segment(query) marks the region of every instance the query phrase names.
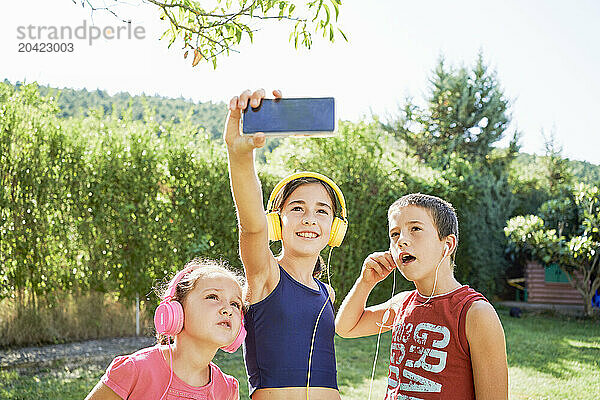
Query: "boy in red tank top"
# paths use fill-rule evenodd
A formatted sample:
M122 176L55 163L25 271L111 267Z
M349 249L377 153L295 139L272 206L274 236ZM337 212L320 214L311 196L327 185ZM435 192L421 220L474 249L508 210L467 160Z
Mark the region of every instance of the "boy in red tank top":
M390 251L373 253L365 259L360 276L340 307L336 320L336 333L345 338L368 336L392 330L392 339L386 400L475 399L508 400L508 373L504 332L500 321L492 305L480 294L466 285L461 285L454 276L453 263L458 241L458 221L452 205L437 197L417 193L404 196L391 205L388 212ZM385 303L366 307L367 298L374 287L397 267L404 277L415 284L416 290L398 293Z

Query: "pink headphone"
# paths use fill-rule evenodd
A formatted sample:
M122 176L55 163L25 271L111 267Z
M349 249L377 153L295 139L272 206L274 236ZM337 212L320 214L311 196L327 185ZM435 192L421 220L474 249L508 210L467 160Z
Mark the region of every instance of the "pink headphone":
M165 295L155 312L154 320L155 328L158 333L171 336L175 336L182 330L184 321L184 314L182 305L178 301L172 300L175 295L175 291L178 284L183 277L199 266L190 266L177 274L169 286ZM240 329L234 341L230 344L221 348L224 352L232 353L236 351L242 344L246 336L246 330L243 323L243 315Z

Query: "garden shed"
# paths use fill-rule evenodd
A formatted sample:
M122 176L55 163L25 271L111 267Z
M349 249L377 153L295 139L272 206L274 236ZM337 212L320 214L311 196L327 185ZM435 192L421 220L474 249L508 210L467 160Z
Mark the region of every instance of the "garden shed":
M578 291L570 284L567 277L557 264L550 265L546 268L539 263L534 261L528 261L525 267L525 301L529 303L568 304L581 305L583 301L582 297Z

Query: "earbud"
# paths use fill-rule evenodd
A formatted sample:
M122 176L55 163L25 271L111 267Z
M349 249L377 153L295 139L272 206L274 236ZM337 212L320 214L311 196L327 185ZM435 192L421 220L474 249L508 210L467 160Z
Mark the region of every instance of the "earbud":
M447 256L450 249L449 245L446 242L445 246L444 255L443 254L443 259Z

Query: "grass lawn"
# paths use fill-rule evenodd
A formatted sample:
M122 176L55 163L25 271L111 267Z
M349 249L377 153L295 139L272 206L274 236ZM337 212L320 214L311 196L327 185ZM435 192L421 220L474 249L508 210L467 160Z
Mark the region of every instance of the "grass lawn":
M505 310L499 310L506 331L510 380L510 398L516 400L534 399L597 400L600 392L600 323L596 321L584 321L562 317L525 314L521 319L510 318ZM88 365L68 366L60 363L35 373L20 375L12 370L0 370L0 398L8 400L73 399L83 399L95 384L104 371L105 365ZM338 377L341 395L344 400L365 400L368 396L370 378L376 341L375 337L358 339L346 339L336 338ZM382 335L379 357L373 389L372 399L382 399L385 391L390 342L390 334ZM241 350L232 355L219 352L216 361L222 370L237 377L241 384L241 399L247 398L246 379Z

